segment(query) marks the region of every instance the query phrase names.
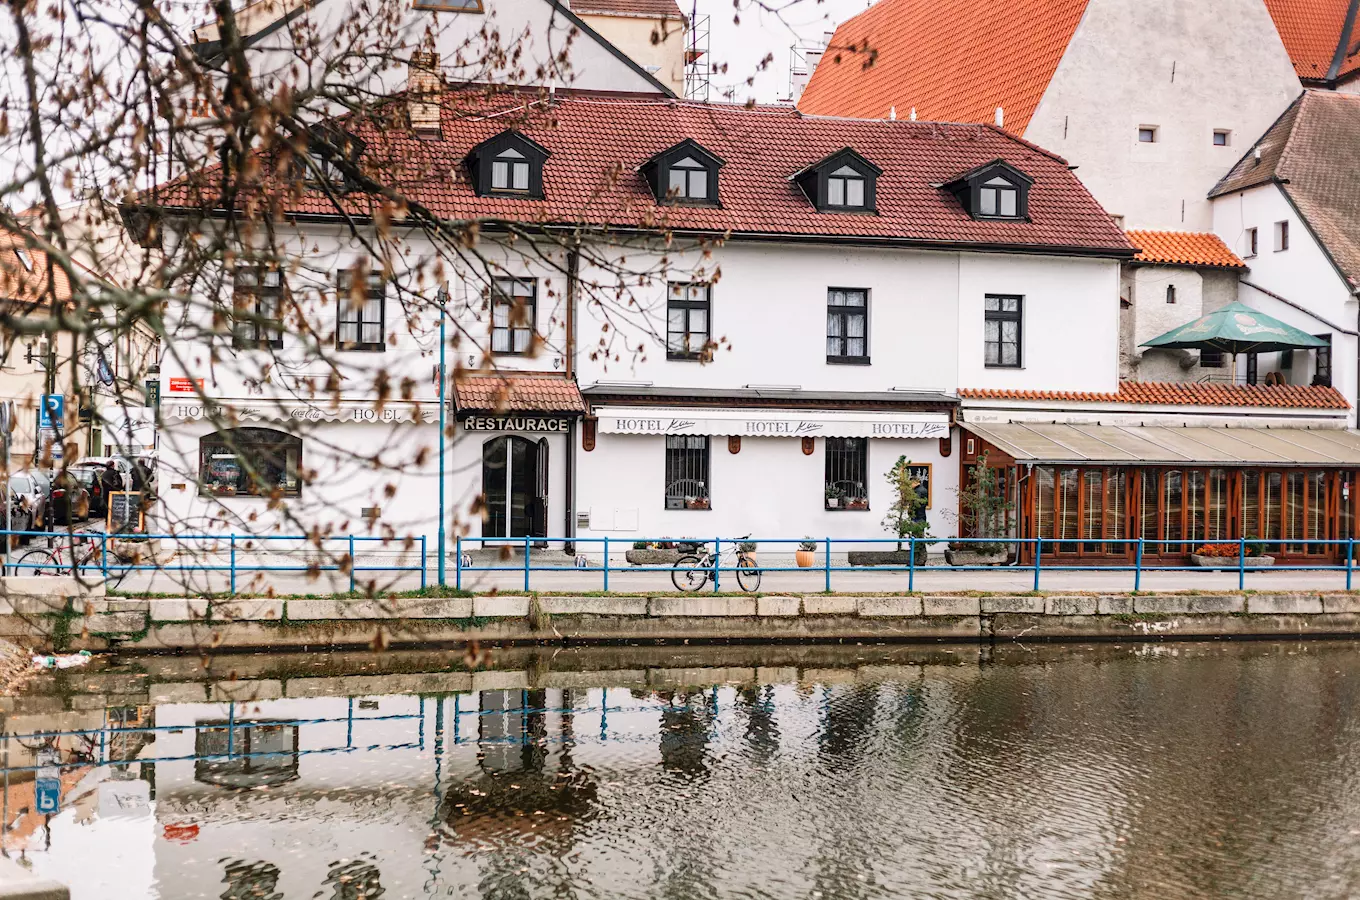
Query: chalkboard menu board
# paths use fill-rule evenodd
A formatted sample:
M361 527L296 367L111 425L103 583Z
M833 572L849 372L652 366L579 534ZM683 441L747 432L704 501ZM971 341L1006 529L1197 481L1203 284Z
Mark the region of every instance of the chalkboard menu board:
M107 531L111 534L124 533L136 533L144 531L144 520L141 500L143 492L111 492L108 497Z

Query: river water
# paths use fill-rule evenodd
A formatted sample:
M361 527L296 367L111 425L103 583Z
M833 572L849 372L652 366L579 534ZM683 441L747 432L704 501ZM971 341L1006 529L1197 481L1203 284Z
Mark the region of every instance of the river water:
M70 883L75 900L122 898L743 898L1348 898L1360 893L1360 645L1344 643L1182 644L1042 647L762 647L511 650L473 661L453 652L130 658L35 678L18 697L5 698L5 852L34 870Z

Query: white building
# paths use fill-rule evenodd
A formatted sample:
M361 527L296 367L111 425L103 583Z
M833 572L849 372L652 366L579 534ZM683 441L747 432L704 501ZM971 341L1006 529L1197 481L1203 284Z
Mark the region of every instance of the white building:
M451 177L415 178L399 187L452 222L497 217L533 231L512 239L484 226L472 259L436 247L424 231L398 223L400 250L368 287L369 302L338 323L335 291L366 253L339 225L323 222L315 188L296 201L309 213L278 222L281 257L292 270L260 279L241 264L171 316L186 323L163 363L162 518L190 530L230 530L435 535L438 519L437 261L446 277L453 428L445 480L449 509L467 538L619 539L729 536L887 538L880 523L890 502L886 472L904 456L929 480L931 533L949 535L959 469L951 427L958 388L1113 392L1118 381L1119 268L1133 252L1122 233L1059 159L992 127L813 118L791 110L559 93L551 102L501 96L489 116L442 116L440 132L421 140L361 121L347 125L375 171L399 157L410 173L423 153L459 161ZM158 210L169 245L210 213L181 185ZM238 306L255 312L227 336L211 320L235 285ZM289 296L310 330L272 319L273 296ZM380 372L395 388L379 403L373 389Z

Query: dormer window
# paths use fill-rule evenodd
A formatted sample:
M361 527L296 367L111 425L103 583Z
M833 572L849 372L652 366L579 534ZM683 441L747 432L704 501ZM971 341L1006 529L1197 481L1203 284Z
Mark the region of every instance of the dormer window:
M850 148L846 147L796 173L791 177L817 209L824 212L875 212L876 180L882 170Z
M956 197L969 215L976 219L1028 220L1028 191L1034 180L1004 161L998 159L963 174L940 186L949 191Z
M357 167L365 147L362 140L342 130L331 127L323 126L316 129L308 142L307 157L303 174L306 185L318 189L342 192L348 190L351 185L341 164L342 160L350 166Z
M708 187L708 168L691 157L686 157L670 165L668 176L668 198L675 200L707 201L710 193Z
M997 176L983 183L980 189L979 213L983 216L1013 218L1018 215L1019 203L1019 188L1005 177Z
M530 164L521 152L511 147L498 153L492 162L492 190L499 191L528 192L530 181Z
M647 180L658 202L688 205L719 206L718 170L725 162L691 139L686 140L654 156L641 166L639 170Z
M543 168L550 151L516 131L510 130L495 136L474 147L467 156L466 163L474 191L480 196L499 196L542 199L544 195Z

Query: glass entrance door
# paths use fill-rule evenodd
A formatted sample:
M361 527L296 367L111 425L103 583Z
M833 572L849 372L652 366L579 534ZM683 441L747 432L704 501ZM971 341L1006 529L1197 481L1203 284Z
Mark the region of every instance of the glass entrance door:
M541 536L544 517L542 511L546 506L546 485L547 449L546 442L535 443L517 436L501 436L486 441L483 446L482 487L485 500L482 536L507 538L531 536Z

